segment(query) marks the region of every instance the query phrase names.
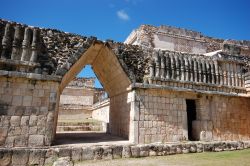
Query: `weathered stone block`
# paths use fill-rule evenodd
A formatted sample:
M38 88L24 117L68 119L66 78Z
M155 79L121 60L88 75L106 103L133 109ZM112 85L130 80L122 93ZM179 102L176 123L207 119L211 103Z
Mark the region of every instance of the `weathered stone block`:
M29 160L28 164L31 165L37 165L41 166L44 165L45 158L46 152L48 150L42 149L33 149L31 150L30 151L29 156Z
M81 161L82 159L82 148L78 147L80 148L76 147L73 147L75 148L72 148L72 161L76 162L77 161Z
M13 106L22 106L23 98L22 96L13 96L12 103Z
M0 146L4 144L8 133L8 128L6 127L0 127Z
M137 157L135 158L140 157L140 147L136 146L131 146L131 156L133 157Z
M176 145L170 145L169 148L169 154L171 155L176 154L176 148L177 150Z
M170 149L169 145L164 144L163 147L163 155L169 155Z
M130 158L131 156L131 150L130 146L123 146L122 154L122 158Z
M28 145L33 147L42 146L44 145L44 136L42 135L31 135L29 136Z
M197 148L197 153L199 153L203 152L203 148L204 150L203 145L204 144L198 143L196 144Z
M93 147L94 155L94 160L101 160L102 159L103 151L104 151L102 147Z
M27 165L29 157L29 151L24 149L15 149L13 150L12 161L12 165Z
M214 144L210 143L205 143L203 144L204 150L204 152L210 152L214 151Z
M57 100L57 93L53 92L51 93L50 94L50 101L51 103L55 103Z
M18 135L20 136L16 136L15 139L15 145L13 146L18 147L22 147L27 146L27 143L28 137L23 135Z
M122 156L123 147L121 146L114 146L112 147L113 151L113 158L115 159L123 157Z
M37 128L39 127L35 126L33 126L29 128L29 134L32 135L36 135L37 133Z
M145 157L149 156L149 146L147 145L141 145L140 147L139 145L140 151L140 157Z
M24 96L23 99L23 104L21 105L26 106L31 106L32 104L32 96Z
M93 160L94 158L94 149L93 149L89 147L83 147L82 152L82 160Z
M58 154L59 150L58 148L54 149L55 148L51 149L53 148L49 149L46 151L44 166L45 165L52 165L57 158L58 158Z
M21 129L22 128L18 127L11 126L10 128L9 126L8 136L14 136L22 134L21 133Z
M106 160L110 160L113 159L113 151L112 147L108 146L104 146L103 148L102 146L103 150L102 159Z
M62 158L58 158L53 164L53 166L74 166L73 162L71 161L70 157L60 157Z
M24 126L28 126L29 124L29 116L22 116L21 119L21 124L19 125Z
M29 122L29 126L37 126L37 122L38 118L36 115L31 115L30 118Z
M11 126L20 126L21 118L20 116L11 116L10 123Z
M12 158L12 151L8 149L0 149L0 165L3 166L10 166Z
M61 157L70 157L71 159L72 152L72 148L68 147L66 148L59 148L59 151L58 156Z
M15 138L14 136L8 136L5 141L5 147L13 147L14 146L14 142Z

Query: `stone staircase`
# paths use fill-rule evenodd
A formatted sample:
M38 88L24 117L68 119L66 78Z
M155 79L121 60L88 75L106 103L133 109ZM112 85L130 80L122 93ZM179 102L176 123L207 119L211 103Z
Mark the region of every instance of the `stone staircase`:
M103 124L101 123L104 123L99 121L96 121L92 122L58 122L57 127L57 132L74 131L103 131Z

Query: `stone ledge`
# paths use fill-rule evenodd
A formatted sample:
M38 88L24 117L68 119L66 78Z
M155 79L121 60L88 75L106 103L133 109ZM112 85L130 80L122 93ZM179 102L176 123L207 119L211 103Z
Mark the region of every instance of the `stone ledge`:
M11 65L15 65L16 67L16 65L19 66L17 65L24 66L36 67L41 65L38 63L27 61L14 60L10 59L0 59L0 63Z
M26 78L34 80L39 80L54 81L60 82L62 78L61 76L57 76L47 75L32 73L27 73L14 71L10 71L0 70L0 78L1 76L10 77L17 77Z
M131 89L141 88L144 89L159 89L182 92L187 92L202 93L210 95L220 95L227 96L244 97L250 97L248 94L244 94L230 93L214 91L210 91L202 90L192 89L180 87L175 87L163 85L151 84L135 83L131 85Z
M10 165L16 162L16 159L22 158L22 164L25 165L33 164L36 165L51 165L59 158L64 157L68 157L71 161L76 162L87 160L106 160L122 158L135 158L153 156L164 156L178 154L194 153L209 152L216 152L227 151L240 150L250 148L250 141L217 141L213 142L192 142L178 143L180 142L163 144L161 143L148 144L134 145L121 145L99 146L77 146L72 147L68 146L60 146L37 148L0 148L0 163L4 166Z

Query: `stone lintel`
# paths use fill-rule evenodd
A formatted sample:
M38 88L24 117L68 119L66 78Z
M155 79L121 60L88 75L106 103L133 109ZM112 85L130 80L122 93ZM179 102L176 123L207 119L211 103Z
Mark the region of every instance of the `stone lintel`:
M53 81L60 82L62 78L61 76L44 75L44 74L28 73L14 71L10 71L0 70L0 77L4 77L3 76L7 77L11 77L26 78L34 80Z
M180 87L175 87L163 85L149 84L137 83L135 83L131 85L131 89L157 89L166 90L182 92L197 93L201 93L209 95L219 95L235 97L245 97L249 98L250 96L250 95L246 94L227 93L226 92L210 91L202 90L192 89Z

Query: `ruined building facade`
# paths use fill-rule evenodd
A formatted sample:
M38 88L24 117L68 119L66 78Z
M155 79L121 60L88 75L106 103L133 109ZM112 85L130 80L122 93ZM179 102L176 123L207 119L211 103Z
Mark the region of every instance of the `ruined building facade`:
M0 63L0 147L7 147L48 146L52 144L54 139L59 107L60 96L67 85L85 65L91 65L96 74L110 98L109 130L111 134L126 138L135 143L145 143L190 140L250 140L250 104L249 100L250 90L249 57L249 41L227 41L205 37L202 35L175 28L160 28L149 26L142 26L142 31L138 31L133 40L127 40L127 44L108 41L104 42L92 37L86 37L50 29L42 29L1 20L0 25L1 54ZM169 44L166 48L163 43ZM136 43L142 45L130 45ZM185 46L185 40L189 43ZM146 31L152 29L156 31Z

